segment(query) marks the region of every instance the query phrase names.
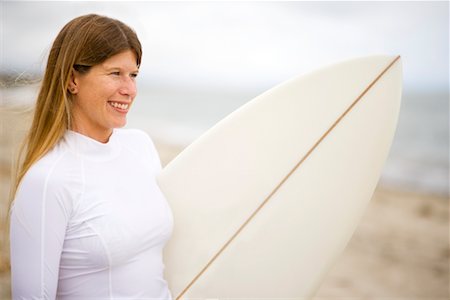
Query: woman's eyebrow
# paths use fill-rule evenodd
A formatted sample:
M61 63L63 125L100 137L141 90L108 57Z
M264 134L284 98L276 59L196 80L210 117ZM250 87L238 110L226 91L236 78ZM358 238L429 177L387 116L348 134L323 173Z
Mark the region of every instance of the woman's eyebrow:
M126 70L126 68L124 68L117 66L104 66L103 69L107 71L116 70ZM139 71L139 69L137 68L129 72L132 73L138 73Z

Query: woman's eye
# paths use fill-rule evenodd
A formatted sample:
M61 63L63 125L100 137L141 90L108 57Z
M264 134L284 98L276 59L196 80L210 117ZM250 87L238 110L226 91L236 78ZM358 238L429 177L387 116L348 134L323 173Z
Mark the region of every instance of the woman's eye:
M111 75L114 75L119 76L120 74L120 72L111 72Z
M137 73L133 73L129 75L133 78L135 78L139 75Z

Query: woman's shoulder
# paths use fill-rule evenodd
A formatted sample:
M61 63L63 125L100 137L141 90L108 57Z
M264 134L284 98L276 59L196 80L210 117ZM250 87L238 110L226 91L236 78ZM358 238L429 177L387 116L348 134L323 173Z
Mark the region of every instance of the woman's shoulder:
M69 216L75 203L80 199L84 189L84 184L81 165L79 161L75 160L69 151L65 151L64 147L57 146L37 161L27 170L18 187L14 198L13 205L14 209L34 215L33 209L38 213L42 204L47 203L49 207L58 207L64 210L66 216Z
M140 129L130 128L122 128L118 129L115 129L115 133L117 136L119 140L128 144L129 145L146 145L148 146L149 144L153 145L153 141L151 137L144 131Z
M59 144L57 144L54 148L34 163L27 171L23 178L23 184L30 185L45 185L51 187L64 187L66 181L73 181L77 178L81 178L81 165L73 155L64 147Z
M136 128L115 128L114 131L117 135L123 138L150 138L148 134L143 130Z
M126 148L137 156L143 158L150 159L157 169L161 169L161 165L158 153L154 143L152 139L145 131L138 129L122 129L115 129L115 133L125 148Z

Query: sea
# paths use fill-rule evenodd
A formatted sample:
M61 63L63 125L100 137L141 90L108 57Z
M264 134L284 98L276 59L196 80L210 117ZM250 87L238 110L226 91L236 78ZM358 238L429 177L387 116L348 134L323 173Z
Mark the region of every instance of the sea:
M397 129L390 152L382 173L379 185L386 187L449 197L449 98L448 91L426 91L412 92L404 89ZM127 127L138 128L145 130L153 137L168 143L185 147L194 141L215 124L232 112L253 98L266 90L266 88L247 90L214 88L208 87L195 89L185 86L162 86L150 85L139 89L139 93L129 114ZM1 95L0 108L8 108L26 105L32 105L37 93L37 84L0 89Z

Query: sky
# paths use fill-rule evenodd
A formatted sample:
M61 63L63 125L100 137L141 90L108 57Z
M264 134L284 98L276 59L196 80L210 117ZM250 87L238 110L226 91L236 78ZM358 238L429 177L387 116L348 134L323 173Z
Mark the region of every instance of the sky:
M449 2L366 2L302 2L298 1L284 2L111 2L32 2L2 1L0 5L1 54L0 59L1 72L17 74L42 72L51 44L62 26L72 19L82 14L97 13L119 19L135 29L143 44L144 54L140 77L145 81L150 81L169 86L178 85L200 88L206 87L240 89L262 86L270 86L328 64L355 57L376 54L402 55L405 88L411 90L448 90L449 54Z

